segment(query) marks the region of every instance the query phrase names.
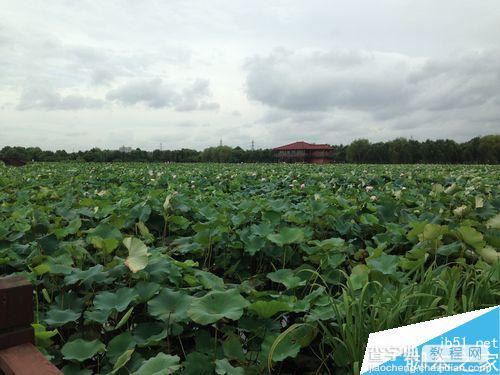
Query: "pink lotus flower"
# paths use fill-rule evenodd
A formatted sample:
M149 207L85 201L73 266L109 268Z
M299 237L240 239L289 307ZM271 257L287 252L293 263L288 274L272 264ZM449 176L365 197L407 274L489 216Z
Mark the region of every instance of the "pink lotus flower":
M303 182L300 186L301 189L304 189L305 188L305 184Z
M369 192L373 190L374 189L373 186L367 185L369 186L365 186L367 187L365 188L367 192Z

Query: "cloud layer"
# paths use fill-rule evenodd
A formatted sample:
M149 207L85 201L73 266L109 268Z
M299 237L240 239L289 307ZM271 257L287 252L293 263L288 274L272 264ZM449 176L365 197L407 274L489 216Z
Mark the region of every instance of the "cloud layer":
M93 109L102 108L104 104L103 100L92 98L77 94L62 95L52 90L41 87L31 87L24 90L21 95L17 107L18 110L42 109L45 110L70 110Z
M219 103L208 102L204 101L211 96L209 88L209 81L205 79L196 79L192 84L178 92L172 85L168 85L159 78L149 80L140 80L128 82L108 92L106 98L112 101L116 101L124 105L144 104L146 106L152 108L173 108L178 111L213 110L219 109Z
M480 5L466 0L426 0L399 2L380 0L376 2L324 0L254 1L169 1L146 3L87 0L79 2L45 1L43 6L35 6L26 0L3 1L0 16L0 148L7 144L34 145L46 148L86 149L94 146L113 148L123 145L152 149L162 143L164 148L190 147L199 149L220 143L249 148L254 140L257 147L270 147L301 139L312 142L347 143L362 136L376 142L401 136L419 138L450 138L460 141L476 136L500 132L500 53L498 43L500 32L500 3L496 0L483 0Z
M248 73L246 78L247 92L249 99L257 101L270 107L296 112L305 111L327 111L337 109L361 111L370 113L377 117L388 119L415 111L446 111L491 104L500 99L500 51L472 52L444 59L412 58L405 55L370 51L332 51L296 52L279 49L267 56L258 56L249 60L246 65Z

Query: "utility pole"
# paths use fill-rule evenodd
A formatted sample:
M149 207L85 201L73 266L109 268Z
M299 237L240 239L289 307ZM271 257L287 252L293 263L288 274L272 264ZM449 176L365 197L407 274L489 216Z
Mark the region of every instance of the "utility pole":
M254 151L255 149L255 144L254 140L252 140L251 145L251 150Z
M160 141L160 151L162 151L162 143Z
M222 144L222 139L220 139L219 147L222 147L223 143Z

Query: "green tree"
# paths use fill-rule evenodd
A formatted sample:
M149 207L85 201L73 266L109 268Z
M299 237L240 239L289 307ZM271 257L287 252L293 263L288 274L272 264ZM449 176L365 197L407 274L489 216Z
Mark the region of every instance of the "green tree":
M357 163L362 163L367 161L368 156L370 148L370 142L366 139L359 139L354 141L347 147L346 154L348 162Z

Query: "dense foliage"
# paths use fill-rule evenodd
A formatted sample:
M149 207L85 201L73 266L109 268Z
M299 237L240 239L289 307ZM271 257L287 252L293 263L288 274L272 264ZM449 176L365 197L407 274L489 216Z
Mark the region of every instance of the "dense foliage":
M458 143L452 140L429 140L422 142L400 138L385 142L370 143L367 139L356 140L349 145L340 145L334 146L335 151L332 161L339 163L349 162L354 163L483 163L496 164L500 163L500 135L491 135L482 137L477 137L463 143ZM103 150L96 148L86 151L68 153L63 150L53 151L43 151L37 147L24 148L7 146L0 150L0 157L11 157L27 160L52 162L58 161L103 162L209 162L228 163L264 163L277 161L271 149L245 150L239 147L220 146L216 147L210 147L202 151L188 149L174 150L155 150L151 152L137 149L125 153L118 150Z
M500 296L500 262L499 168L495 166L414 166L292 165L36 163L19 168L0 167L0 264L2 275L23 274L36 285L36 335L38 347L67 374L264 374L358 374L369 332L499 304Z

